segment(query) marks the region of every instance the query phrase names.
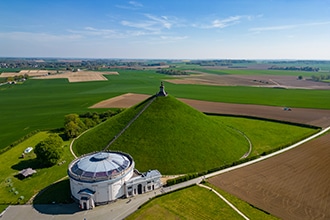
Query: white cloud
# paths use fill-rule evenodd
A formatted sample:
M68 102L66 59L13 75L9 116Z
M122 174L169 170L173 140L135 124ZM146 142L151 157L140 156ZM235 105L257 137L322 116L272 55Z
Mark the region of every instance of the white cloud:
M240 22L241 16L231 16L231 17L224 19L221 20L217 19L212 22L212 27L215 28L222 28L232 25L236 24Z
M249 20L253 19L252 18L251 16L232 16L222 19L214 19L214 20L207 24L193 24L192 26L194 27L206 29L219 28L223 28L234 25L240 23L243 18L245 18Z
M146 19L141 21L129 21L125 20L121 21L121 24L124 26L130 27L138 29L142 29L155 32L159 32L163 29L171 29L174 24L177 24L177 19L173 17L163 16L157 16L149 14L146 14L144 15Z
M143 7L143 4L140 3L136 1L130 1L129 0L128 5L116 5L117 8L131 10L135 10L139 9Z
M285 25L273 26L259 27L248 29L251 31L257 32L268 31L273 31L286 30L298 28L303 27L311 27L325 25L329 25L330 23L330 21L327 21L323 22L315 22L309 23L297 24Z
M159 17L148 14L144 15L151 20L156 22L156 24L158 24L168 29L170 29L172 26L174 22L169 20L170 19L166 16L163 16Z
M140 3L135 1L129 1L129 4L137 8L139 7L143 7L144 6Z
M43 33L23 32L11 32L1 33L0 31L0 39L6 39L27 42L45 42L64 41L68 41L75 40L83 38L80 34L66 34L68 35L62 34L55 34Z
M175 41L183 40L189 38L186 36L160 36L160 37L162 40Z
M260 27L248 29L251 31L261 32L262 31L269 31L284 30L292 29L298 27L297 25L284 25L280 26L276 26Z
M118 33L114 30L110 29L99 29L91 27L86 27L82 30L67 30L71 33L80 34L78 35L87 36L103 36L107 37L112 36L114 36Z

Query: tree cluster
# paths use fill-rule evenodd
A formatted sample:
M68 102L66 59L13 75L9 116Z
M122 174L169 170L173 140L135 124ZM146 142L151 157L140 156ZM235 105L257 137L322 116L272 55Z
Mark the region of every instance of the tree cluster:
M56 134L50 134L47 138L36 145L34 151L37 156L37 160L43 165L46 167L49 167L54 165L58 162L62 155L63 151L62 147L63 143L63 141L61 137Z
M308 66L300 67L291 66L287 67L276 66L272 66L269 68L267 69L276 70L285 70L298 71L302 71L317 72L321 69L317 67L312 67Z
M330 80L330 75L312 75L311 77L312 81L316 81L317 82L326 80Z
M69 138L73 138L78 136L85 130L95 126L105 120L121 112L123 110L119 109L115 111L113 111L109 110L105 112L100 113L92 112L94 113L88 112L83 114L77 115L79 114L69 114L65 116L64 121L64 132L68 139Z
M232 66L234 64L245 64L250 63L248 64L255 63L256 63L256 61L250 60L195 60L197 61L192 61L185 63L188 64L204 66Z
M73 59L66 59L44 58L40 59L32 58L0 58L0 69L6 69L10 71L18 71L21 69L41 69L64 70L75 70L79 69L96 70L101 70L113 68L131 68L149 66L157 66L166 65L168 61L154 61L151 63L148 61L137 60L113 59L85 59L81 60Z
M29 78L28 74L23 74L25 75L16 75L12 77L8 77L4 80L7 82L19 81L23 81Z
M155 72L168 75L190 75L186 72L181 70L169 69L167 69L163 68L165 69L160 69Z

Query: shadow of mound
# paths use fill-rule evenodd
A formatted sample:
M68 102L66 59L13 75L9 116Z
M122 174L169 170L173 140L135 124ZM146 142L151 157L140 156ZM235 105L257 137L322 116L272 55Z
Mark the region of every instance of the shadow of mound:
M38 193L33 200L33 207L41 213L48 214L72 214L81 211L79 208L77 203L74 203L73 199L71 198L70 183L69 179L65 179L50 185L45 188Z
M81 208L80 210L77 203L72 203L70 204L33 204L33 208L37 210L39 212L45 214L53 215L72 214L82 211Z

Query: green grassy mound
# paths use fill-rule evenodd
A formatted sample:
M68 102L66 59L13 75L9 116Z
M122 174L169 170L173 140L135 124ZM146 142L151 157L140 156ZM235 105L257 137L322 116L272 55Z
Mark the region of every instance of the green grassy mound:
M91 130L84 134L75 141L73 147L74 152L78 155L81 155L96 151L100 151L104 149L113 138L129 123L134 116L140 112L143 107L147 104L150 99L148 99L126 110L125 110L119 114L111 118L95 127Z
M177 100L171 96L165 97L158 97L128 129L110 146L110 150L117 150L126 152L132 155L135 161L137 170L144 171L150 169L157 169L163 174L178 174L201 171L216 167L239 159L248 149L248 143L242 135L232 129ZM77 140L75 144L76 153L81 154L102 149L134 116L142 108L145 102L139 105L129 109L118 115L87 133Z

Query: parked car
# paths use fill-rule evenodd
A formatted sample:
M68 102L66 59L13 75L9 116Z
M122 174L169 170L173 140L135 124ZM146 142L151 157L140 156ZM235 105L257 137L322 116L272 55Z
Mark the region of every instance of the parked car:
M29 153L34 149L31 147L29 147L25 149L24 152L25 154Z

